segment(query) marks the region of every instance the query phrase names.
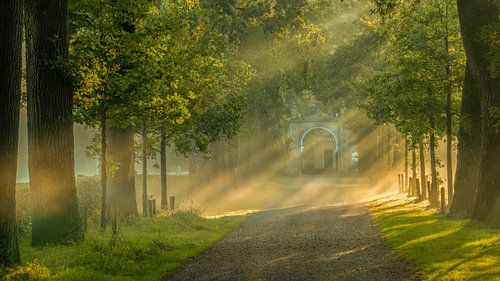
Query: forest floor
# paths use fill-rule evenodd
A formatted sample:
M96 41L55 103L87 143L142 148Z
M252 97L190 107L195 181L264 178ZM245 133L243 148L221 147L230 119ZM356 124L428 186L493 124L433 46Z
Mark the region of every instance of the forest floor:
M373 223L366 205L353 203L318 207L295 207L262 211L250 215L245 224L208 248L199 255L190 259L171 275L165 277L164 280L226 280L251 281L336 280L399 280L419 280L420 276L414 273L413 266L408 262L396 256Z

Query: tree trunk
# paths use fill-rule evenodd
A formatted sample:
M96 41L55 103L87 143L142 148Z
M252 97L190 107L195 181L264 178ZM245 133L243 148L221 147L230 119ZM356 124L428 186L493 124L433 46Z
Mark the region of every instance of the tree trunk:
M142 208L143 216L148 216L148 206L147 199L148 201L147 179L147 148L148 144L147 135L147 123L148 122L144 121L142 131Z
M447 82L446 89L446 102L445 106L446 124L446 160L447 182L448 202L449 205L452 200L453 194L453 183L452 160L452 114L451 110L452 100L451 102L452 94L452 82L450 76L450 61L447 59L445 67L445 76ZM449 2L445 1L445 32L444 41L445 51L448 56L449 54L449 46L448 23L448 3Z
M72 102L73 94L70 80L61 65L61 60L65 61L68 57L67 22L68 15L67 0L52 0L48 1L34 0L26 0L27 22L26 28L27 38L27 69L29 162L30 184L33 201L32 234L32 244L38 246L48 244L69 243L82 240L83 236L81 221L78 211L74 171Z
M500 82L499 76L489 71L491 60L488 56L490 52L488 45L481 37L482 29L489 25L498 25L499 12L497 3L493 1L469 0L458 0L458 9L462 35L469 69L480 92L480 96L482 115L482 145L479 182L472 216L474 220L500 226L500 166L498 162L500 155L500 133L495 126L499 117L492 114L492 110L500 108Z
M409 187L408 180L408 141L406 136L404 146L405 150L404 157L405 157L404 162L404 191L408 191Z
M15 199L18 141L19 109L21 90L21 47L22 41L21 37L22 33L22 1L16 0L6 0L3 4L0 14L0 64L0 127L2 131L0 135L0 267L5 266L10 266L20 263L20 258L17 234L16 217L16 203Z
M113 199L112 201L116 203L116 215L131 216L138 216L136 199L135 184L134 153L134 147L133 130L131 127L125 128L121 128L110 126L107 133L108 137L108 157L110 164L114 166L114 170L109 181Z
M425 154L423 141L419 141L419 155L420 171L420 175L421 195L421 199L424 200L427 198L427 189L426 185L425 168L425 159L424 152Z
M419 197L420 191L419 193L419 188L417 185L417 170L416 165L417 167L416 160L416 153L415 148L412 148L412 155L411 153L412 159L412 186L411 195Z
M167 186L168 182L167 173L167 162L166 139L166 135L164 130L162 129L160 134L160 166L161 172L160 170L161 182L161 209L163 210L167 210L168 208Z
M449 214L456 217L465 218L471 218L476 190L478 184L481 147L481 119L480 114L481 108L479 98L479 90L475 85L474 80L468 68L466 68L461 108L461 118L460 127L458 133L458 144L457 165L454 188L455 192L450 208Z
M100 226L101 230L105 230L107 222L107 207L108 209L107 202L107 133L106 135L107 126L106 122L107 122L106 112L104 108L102 108L101 111L101 164L100 170L101 174L101 207L100 222Z
M430 139L429 143L430 147L430 155L431 177L431 188L429 196L430 202L431 207L438 207L439 205L439 200L437 176L436 162L435 147L436 145L435 136L434 132L430 132ZM431 119L431 126L433 130L434 128L434 121L432 117Z

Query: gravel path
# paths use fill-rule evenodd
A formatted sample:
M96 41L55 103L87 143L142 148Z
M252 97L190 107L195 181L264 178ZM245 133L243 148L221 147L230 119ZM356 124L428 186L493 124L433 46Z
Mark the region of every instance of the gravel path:
M247 223L207 249L199 255L190 259L175 272L163 280L223 280L246 281L341 280L372 280L376 281L391 280L419 280L418 276L413 273L410 265L393 254L380 234L373 225L367 210L363 205L354 205L333 206L317 208L302 207L265 211L254 214L249 217Z

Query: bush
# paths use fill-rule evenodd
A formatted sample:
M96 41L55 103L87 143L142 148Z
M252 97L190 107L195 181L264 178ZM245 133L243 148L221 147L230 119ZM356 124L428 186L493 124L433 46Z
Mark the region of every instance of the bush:
M84 210L87 210L88 219L92 222L99 222L101 191L100 181L98 177L80 176L76 180L76 186L80 213L83 215ZM18 227L20 238L27 238L31 233L31 214L32 210L31 201L31 195L29 185L30 184L24 183L17 185L16 196L16 212Z
M98 222L99 218L100 211L101 191L101 187L99 177L80 176L76 180L76 184L78 200L81 215L83 215L86 209L88 218L92 222Z
M29 185L25 183L23 184L18 184L16 192L16 214L18 226L18 231L21 238L28 237L31 233L31 198Z

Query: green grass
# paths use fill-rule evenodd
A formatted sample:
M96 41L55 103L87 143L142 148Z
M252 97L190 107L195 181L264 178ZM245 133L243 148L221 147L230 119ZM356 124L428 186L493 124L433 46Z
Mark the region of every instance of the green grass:
M96 225L91 225L82 244L70 246L51 246L40 248L30 248L28 238L21 239L21 253L24 266L17 269L18 275L32 275L37 277L11 280L59 280L69 281L73 280L84 281L90 280L129 281L135 280L148 281L157 281L162 277L173 271L182 262L198 253L244 222L245 217L226 217L215 219L206 219L188 212L180 212L173 215L149 219L140 219L135 222L121 225L118 239L113 247L110 243L110 233L101 233Z
M382 201L376 201L372 203L370 210L377 225L396 253L414 263L422 276L423 280L500 280L500 230L489 229L463 220L450 219L436 214L436 211L427 209L424 203L414 203L400 196L396 196Z

